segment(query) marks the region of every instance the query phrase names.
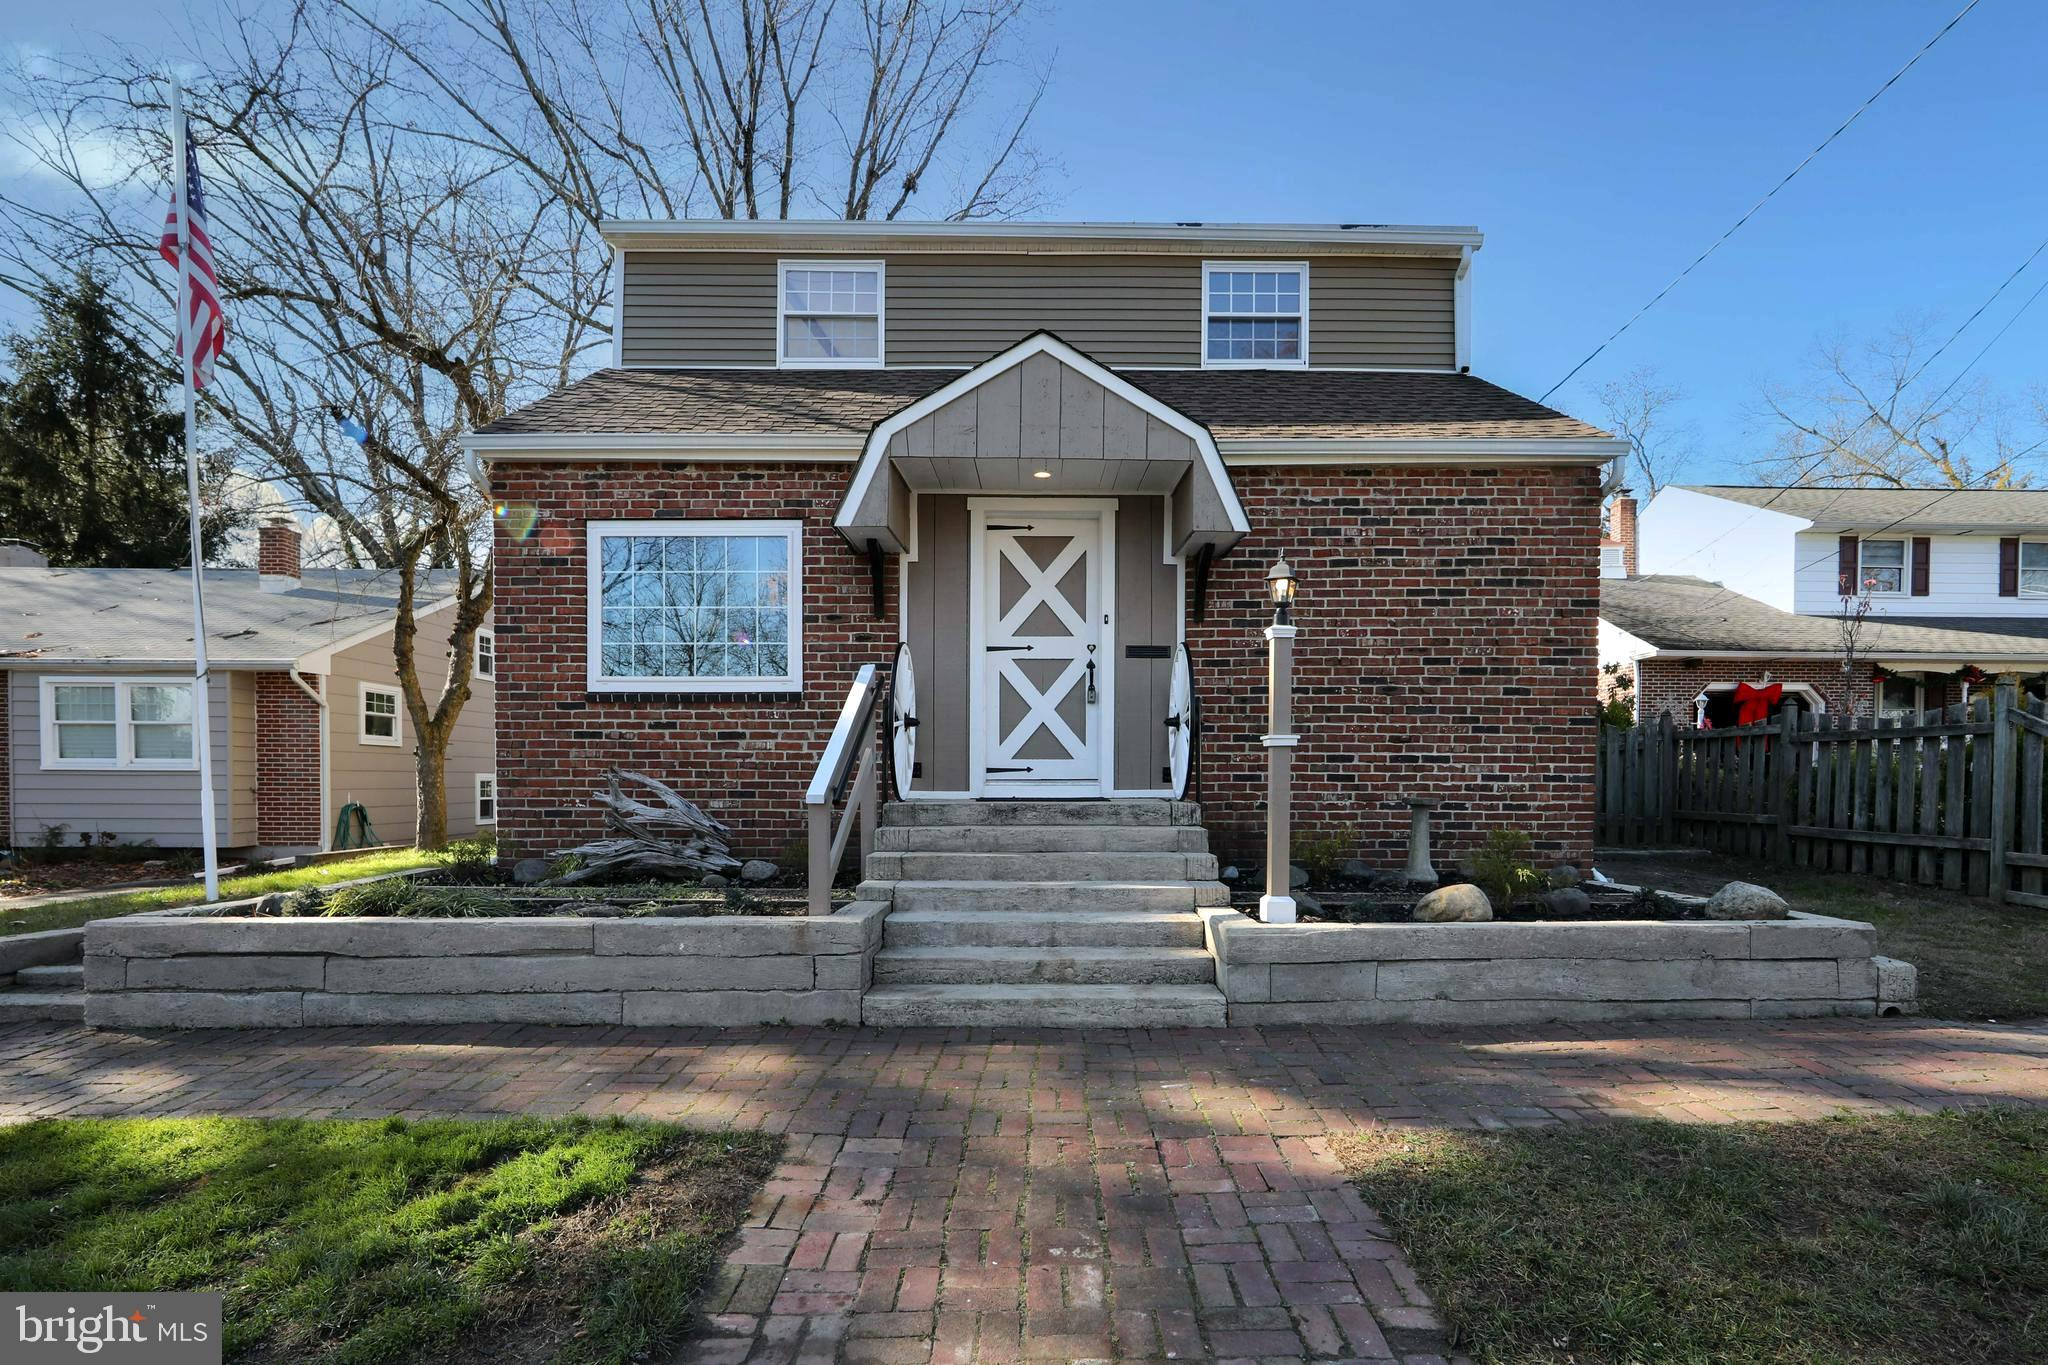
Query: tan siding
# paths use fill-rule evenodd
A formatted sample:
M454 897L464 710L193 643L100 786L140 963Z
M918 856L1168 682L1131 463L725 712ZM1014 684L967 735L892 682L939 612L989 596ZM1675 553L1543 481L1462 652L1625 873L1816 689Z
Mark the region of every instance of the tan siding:
M42 769L41 764L40 675L16 672L9 690L15 834L24 845L37 843L46 827L67 826L66 842L75 845L80 835L109 835L119 842L150 842L165 848L193 848L202 842L197 773L192 771ZM215 673L208 689L214 774L216 837L225 848L232 819L229 797L231 674ZM160 670L130 676L170 676ZM75 676L111 677L110 673Z
M1116 723L1115 786L1121 790L1161 789L1165 784L1160 772L1168 757L1164 724L1170 693L1171 659L1128 659L1128 646L1173 646L1178 640L1178 577L1174 565L1163 562L1164 499L1156 496L1127 496L1119 499L1116 532L1116 600L1115 685Z
M1390 258L1334 258L1310 262L1310 363L1313 368L1382 367L1447 368L1454 364L1455 344L1453 321L1455 262L1426 259Z
M230 817L228 830L221 836L224 847L257 843L257 791L255 674L238 672L226 675L229 689L229 739L228 762L225 776L230 796Z
M1191 366L1200 364L1201 261L1194 257L1140 254L1093 256L923 253L886 258L885 357L889 365L975 365L1041 328L1052 332L1108 365ZM766 253L632 251L625 263L625 360L629 365L774 365L777 255ZM1313 367L1449 367L1454 361L1452 313L1455 262L1428 258L1330 256L1310 261L1310 360Z
M360 734L361 683L397 686L388 633L336 654L330 676L330 770L333 810L351 801L363 804L378 837L385 842L402 843L412 841L416 832L415 727L401 700L401 744L396 747L362 744ZM448 829L452 838L475 833L475 775L494 770L493 714L495 688L491 680L472 679L471 698L462 711L447 757L446 776ZM454 617L453 609L422 618L417 655L421 686L430 701L438 695L447 673L446 639Z

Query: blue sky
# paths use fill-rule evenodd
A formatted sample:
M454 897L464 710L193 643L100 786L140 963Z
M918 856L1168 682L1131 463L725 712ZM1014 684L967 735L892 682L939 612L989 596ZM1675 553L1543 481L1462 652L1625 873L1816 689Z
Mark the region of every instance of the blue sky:
M1532 396L1542 393L1813 147L1956 11L1963 1L1710 5L1468 3L1456 5L1050 2L1036 32L1057 57L1037 140L1063 166L1047 216L1064 218L1337 221L1478 224L1489 240L1475 263L1475 372ZM1944 336L2048 233L2048 102L2039 94L2048 7L2020 0L1987 0L1735 238L1554 401L1595 419L1594 385L1650 363L1691 396L1680 411L1699 427L1694 479L1732 480L1769 433L1757 410L1760 383L1795 378L1822 335L1871 336L1905 315L1934 316ZM66 45L97 29L144 37L177 10L129 0L79 0L61 21L12 17L0 41ZM2016 325L1975 371L2013 394L2048 380L2048 298ZM1931 372L1945 383L2048 273L2046 257Z

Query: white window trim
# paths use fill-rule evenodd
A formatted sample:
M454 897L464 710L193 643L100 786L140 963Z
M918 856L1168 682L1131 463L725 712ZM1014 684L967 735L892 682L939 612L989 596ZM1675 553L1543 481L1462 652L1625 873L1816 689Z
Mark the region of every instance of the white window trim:
M497 802L496 773L492 773L476 773L475 778L475 822L480 825L497 823L496 806ZM485 783L490 784L491 790L492 814L487 817L483 814L484 790Z
M1825 697L1815 686L1804 683L1782 683L1781 703L1787 697L1798 695L1813 713L1826 713L1829 709ZM1725 681L1704 685L1693 699L1696 727L1703 718L1711 696L1721 693L1732 693L1739 684L1735 681ZM1766 682L1752 685L1770 685Z
M799 519L712 519L704 520L636 520L588 522L586 543L586 686L591 692L699 694L708 693L801 693L803 669L803 521ZM692 535L783 535L788 543L790 617L788 627L789 673L782 678L746 677L685 678L663 677L611 677L602 673L602 540L608 536Z
M138 759L133 756L133 724L129 704L129 692L136 686L168 686L192 689L195 681L191 676L86 676L46 675L39 680L40 731L39 767L48 770L114 771L119 770L165 771L197 771L197 726L205 721L194 711L193 724L195 728L194 755L187 759ZM59 757L53 689L59 686L112 686L115 690L115 713L116 755L111 759Z
M2048 590L2027 590L2025 576L2027 571L2025 550L2031 545L2048 551L2048 540L2022 538L2019 545L2016 563L2016 597L2038 600L2048 599Z
M1305 261L1206 260L1202 262L1200 315L1197 345L1201 367L1207 369L1308 369L1311 343L1310 306L1310 266ZM1300 357L1294 360L1214 360L1209 357L1207 347L1207 329L1212 317L1229 315L1212 315L1210 307L1210 275L1212 271L1248 271L1298 271L1301 277L1300 336Z
M358 721L358 739L360 744L379 747L401 747L403 740L403 719L405 710L402 693L398 687L365 682L359 682L357 711ZM367 728L367 699L374 694L391 697L393 704L393 734L389 737L371 735Z
M880 260L838 260L784 259L777 262L775 340L777 368L828 369L882 368L886 357L886 263ZM876 272L877 354L872 358L791 358L786 354L787 274L791 270L855 270ZM835 316L866 316L862 314L839 314Z
M495 631L479 629L473 638L472 674L476 677L495 679ZM490 645L489 652L490 665L488 671L483 667L486 643Z
M1867 591L1870 597L1902 597L1911 595L1911 539L1891 536L1879 536L1868 538L1858 537L1858 582L1856 586L1860 594L1869 577L1864 562L1865 547L1875 543L1898 543L1901 547L1901 557L1899 566L1883 565L1870 567L1889 569L1897 566L1900 576L1900 587L1896 590L1872 588Z

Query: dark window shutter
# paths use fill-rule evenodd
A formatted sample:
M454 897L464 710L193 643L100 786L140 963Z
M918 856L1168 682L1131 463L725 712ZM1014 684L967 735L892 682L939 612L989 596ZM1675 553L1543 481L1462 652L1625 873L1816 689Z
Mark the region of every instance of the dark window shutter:
M1926 537L1915 537L1912 541L1911 580L1911 596L1927 596L1930 592L1930 562L1931 540Z
M1859 545L1857 537L1845 535L1838 540L1838 596L1853 597L1859 594Z
M2019 588L2019 549L2020 541L2018 537L2006 537L1999 541L1999 596L2004 597L2017 597Z

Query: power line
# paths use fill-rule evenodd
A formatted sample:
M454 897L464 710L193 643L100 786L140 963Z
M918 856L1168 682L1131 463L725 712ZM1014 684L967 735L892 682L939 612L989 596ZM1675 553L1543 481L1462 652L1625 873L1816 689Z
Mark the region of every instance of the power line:
M1607 338L1538 399L1544 402L1588 365L1727 241L1910 70L1978 4L1979 0L1969 1L1900 68L1895 72L1846 119L1718 238Z

